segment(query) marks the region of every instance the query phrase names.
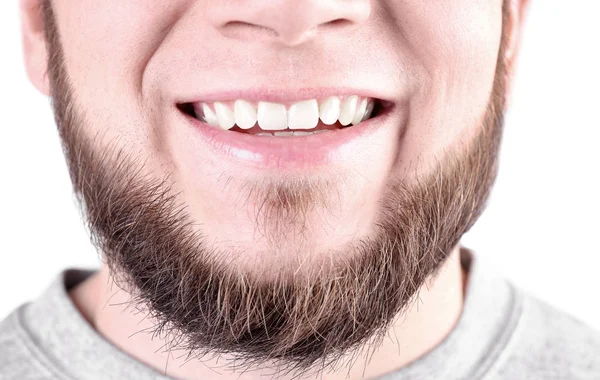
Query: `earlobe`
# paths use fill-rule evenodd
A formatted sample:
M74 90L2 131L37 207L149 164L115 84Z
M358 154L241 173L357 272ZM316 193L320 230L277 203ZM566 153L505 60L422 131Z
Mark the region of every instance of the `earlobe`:
M42 2L47 0L20 0L21 24L24 61L27 74L32 84L42 93L47 96L50 96L50 87L47 72L47 62L48 54L44 34L44 21L42 11Z

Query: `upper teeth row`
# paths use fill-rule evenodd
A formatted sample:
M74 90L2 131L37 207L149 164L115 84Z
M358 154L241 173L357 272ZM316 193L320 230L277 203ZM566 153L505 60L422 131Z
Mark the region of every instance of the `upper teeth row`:
M213 102L212 107L207 103L195 103L194 107L197 117L211 125L227 130L232 128L236 125L242 129L249 129L257 124L263 130L308 129L312 129L316 127L321 119L322 124L331 125L337 122L344 126L357 124L370 117L374 106L374 100L370 98L363 98L353 95L345 98L334 96L326 98L321 101L314 99L302 101L293 104L288 108L282 104L261 101L256 104L240 99L233 102Z

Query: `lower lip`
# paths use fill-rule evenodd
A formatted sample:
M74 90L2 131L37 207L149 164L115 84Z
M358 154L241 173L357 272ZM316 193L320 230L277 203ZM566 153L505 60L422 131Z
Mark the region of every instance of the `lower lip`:
M179 111L197 132L198 138L218 154L239 162L262 168L291 169L312 168L316 166L329 165L349 159L351 160L355 153L371 141L371 137L381 128L390 113L391 109L385 109L378 115L357 125L314 135L300 136L259 136L226 130L214 127Z

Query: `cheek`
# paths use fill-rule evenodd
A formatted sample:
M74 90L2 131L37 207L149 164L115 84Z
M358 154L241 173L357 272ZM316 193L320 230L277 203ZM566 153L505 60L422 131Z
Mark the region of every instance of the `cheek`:
M456 0L451 2L420 2L406 10L403 17L408 21L402 34L406 37L407 50L411 52L419 70L419 86L409 104L410 116L399 154L399 165L407 165L417 160L428 167L447 150L462 141L468 141L482 124L492 92L502 29L502 1Z
M77 109L85 114L87 136L93 136L100 132L105 143L112 142L127 150L141 149L140 145L156 147L156 134L151 129L151 104L143 99L143 88L144 68L177 17L178 13L185 4L181 1L132 0L125 1L115 0L98 1L87 0L54 0L53 7L60 35L66 68Z

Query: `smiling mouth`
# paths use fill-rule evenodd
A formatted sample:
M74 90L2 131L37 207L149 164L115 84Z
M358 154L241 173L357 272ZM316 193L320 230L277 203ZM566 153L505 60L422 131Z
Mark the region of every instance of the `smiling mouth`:
M255 102L241 99L227 101L184 103L178 104L178 108L185 114L201 122L222 130L263 137L279 137L304 136L324 133L347 128L358 125L377 116L385 109L391 106L391 103L379 99L354 95L346 96L331 96L321 99L312 99L286 104L262 101Z

